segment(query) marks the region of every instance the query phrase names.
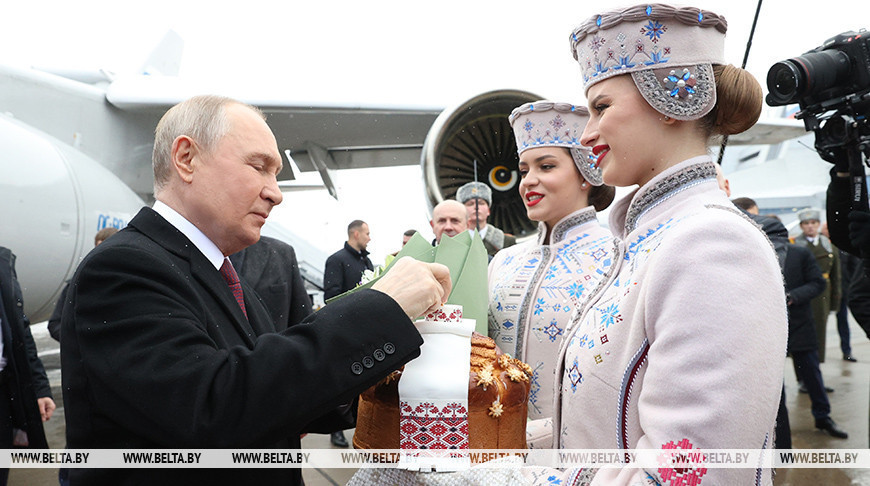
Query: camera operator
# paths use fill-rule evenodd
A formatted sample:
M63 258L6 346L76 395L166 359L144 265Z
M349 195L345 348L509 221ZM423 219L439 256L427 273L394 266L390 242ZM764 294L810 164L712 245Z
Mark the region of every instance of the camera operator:
M828 229L831 241L839 248L853 255L862 257L863 265L856 265L848 289L843 289L843 295L847 295L847 304L853 316L868 337L870 337L870 275L870 259L866 258L870 255L870 212L852 208L851 185L847 166L843 167L836 163L831 172L831 179L827 191L827 207Z
M815 147L820 157L833 164L826 203L828 229L831 241L840 249L863 258L863 265L857 265L848 290L843 289L843 294L848 296L848 305L854 317L866 334L870 337L870 210L866 188L865 159L870 158L870 57L870 37L864 28L857 32L844 32L825 41L821 46L798 57L774 64L768 72L767 81L769 93L766 99L768 105L779 106L799 103L801 110L795 117L803 120L807 130L815 132Z
M804 121L806 129L815 132L815 149L823 159L833 164L826 202L828 228L833 244L844 251L864 257L864 264L854 277L848 304L861 327L870 335L870 212L868 208L863 159L870 154L870 127L867 116L870 112L870 40L865 29L858 32L844 32L825 41L821 46L795 58L776 63L769 70L767 80L769 92L766 99L768 105L779 106L799 103L801 110L796 117Z

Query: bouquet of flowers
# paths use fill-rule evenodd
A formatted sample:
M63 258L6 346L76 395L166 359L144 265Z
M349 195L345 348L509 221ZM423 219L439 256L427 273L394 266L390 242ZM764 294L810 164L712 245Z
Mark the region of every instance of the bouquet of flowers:
M448 267L453 285L447 304L459 305L463 307L463 317L476 320L475 331L487 336L487 317L488 301L487 270L488 260L486 251L479 233L466 231L452 237L443 234L440 244L433 246L417 232L394 258L388 260L382 271L372 273L368 280L351 290L328 300L327 304L344 296L362 289L369 288L379 279L389 271L394 262L405 256L429 263L439 263Z

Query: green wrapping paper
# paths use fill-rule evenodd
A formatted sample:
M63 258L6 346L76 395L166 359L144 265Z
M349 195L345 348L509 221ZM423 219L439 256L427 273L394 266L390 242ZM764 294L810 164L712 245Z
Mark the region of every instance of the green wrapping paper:
M349 291L328 300L327 304L359 290L369 288L387 273L399 258L407 256L423 262L444 264L449 270L453 286L447 304L463 305L463 317L476 320L475 331L488 336L487 312L488 308L487 295L487 273L488 257L479 232L464 231L453 238L443 234L441 243L434 247L418 233L413 236L392 261L374 278Z

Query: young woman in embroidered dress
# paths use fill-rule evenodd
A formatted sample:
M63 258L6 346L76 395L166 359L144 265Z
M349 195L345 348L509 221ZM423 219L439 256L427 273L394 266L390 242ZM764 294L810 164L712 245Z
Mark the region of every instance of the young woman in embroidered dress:
M579 144L588 116L586 107L548 101L526 103L512 111L510 119L517 141L521 179L519 190L530 219L540 223L537 240L500 250L489 265L489 332L502 351L515 356L533 368L529 405L529 422L527 432L530 447L552 447L553 394L557 386L554 373L560 342L571 319L602 279L612 262L613 243L610 231L600 225L595 212L607 208L614 198L614 187L602 185L600 171L592 164L589 150Z
M770 449L781 389L787 328L783 282L776 257L764 233L733 206L717 185L715 167L707 148L711 136L740 133L754 124L760 113L763 92L750 73L724 63L725 20L717 14L696 8L646 4L593 16L571 34L571 48L582 69L590 115L582 143L591 148L607 185L640 187L612 207L609 224L617 239L614 260L605 284L594 295L579 321L565 334L559 360L560 392L556 402L555 446L567 449L635 449L712 451L718 449ZM655 467L626 463L623 468L573 471L596 484L772 484L772 472L756 462L745 469L712 467L708 463L679 468L666 462Z

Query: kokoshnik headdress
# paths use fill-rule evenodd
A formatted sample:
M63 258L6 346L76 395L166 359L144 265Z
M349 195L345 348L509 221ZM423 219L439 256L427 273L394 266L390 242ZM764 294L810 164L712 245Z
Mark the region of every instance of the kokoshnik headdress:
M646 101L657 111L678 120L696 120L710 112L716 103L716 92L712 64L724 64L724 43L727 23L723 16L693 7L679 7L662 4L643 4L594 15L573 31L570 37L572 54L580 65L586 92L595 83L613 76L630 73L635 84Z
M589 148L582 146L580 140L589 118L589 111L584 107L567 103L542 100L521 105L513 110L509 118L516 139L518 154L522 154L526 150L546 146L564 147L568 149L583 178L594 186L601 186L603 182L600 169L596 167Z

